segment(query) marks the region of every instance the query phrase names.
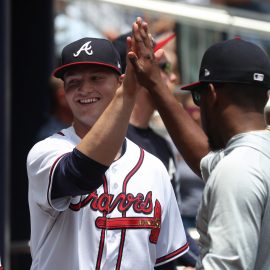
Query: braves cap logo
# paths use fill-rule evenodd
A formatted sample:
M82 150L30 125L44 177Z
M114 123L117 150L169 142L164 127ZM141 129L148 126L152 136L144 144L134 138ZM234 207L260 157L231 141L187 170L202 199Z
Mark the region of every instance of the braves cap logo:
M92 42L90 41L87 42L81 46L81 48L75 53L73 53L74 58L75 57L78 57L83 50L86 54L90 55L94 54L93 53L92 47L90 43Z

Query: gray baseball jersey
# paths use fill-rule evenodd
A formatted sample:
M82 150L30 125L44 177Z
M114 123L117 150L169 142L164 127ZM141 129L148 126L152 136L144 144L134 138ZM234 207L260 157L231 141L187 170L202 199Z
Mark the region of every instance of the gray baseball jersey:
M113 162L105 174L103 185L90 194L81 196L67 197L51 200L52 181L55 167L66 152L71 152L81 139L76 135L72 126L36 144L31 150L27 159L27 166L29 182L29 202L31 222L31 236L30 245L33 260L31 270L54 270L64 269L69 270L109 269L135 269L152 270L155 265L159 265L174 259L187 251L188 247L180 215L168 174L162 162L127 139L127 149L121 158Z
M201 257L196 269L257 270L270 270L270 258L269 254L270 248L270 146L270 131L266 130L240 134L233 137L228 143L225 149L217 153L211 153L204 158L201 163L202 174L205 181L207 180L200 209L197 220L197 225L200 236L200 241Z

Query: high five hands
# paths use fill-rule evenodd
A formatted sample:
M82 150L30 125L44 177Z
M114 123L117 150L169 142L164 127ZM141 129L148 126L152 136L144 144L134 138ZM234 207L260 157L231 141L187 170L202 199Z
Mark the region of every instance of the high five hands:
M132 26L132 37L127 39L130 47L128 54L128 58L132 65L138 81L141 85L151 91L155 85L165 85L161 77L158 62L165 52L161 49L154 53L153 45L153 41L151 36L149 32L147 23L143 21L139 16Z

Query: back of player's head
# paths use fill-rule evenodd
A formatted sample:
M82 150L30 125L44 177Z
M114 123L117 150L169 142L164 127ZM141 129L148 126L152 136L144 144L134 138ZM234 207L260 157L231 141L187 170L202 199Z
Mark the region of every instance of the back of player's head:
M217 43L207 49L202 59L199 75L199 82L180 87L184 90L197 91L204 87L208 83L227 83L251 85L264 89L270 89L270 60L266 53L258 46L250 42L248 42L238 38L239 39L233 39Z

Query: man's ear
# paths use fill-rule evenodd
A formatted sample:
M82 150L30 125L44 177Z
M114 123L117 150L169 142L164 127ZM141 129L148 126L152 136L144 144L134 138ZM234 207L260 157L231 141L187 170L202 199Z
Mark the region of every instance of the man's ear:
M216 104L218 96L217 94L217 90L214 84L210 83L208 85L209 90L208 88L208 96L207 100L209 105L212 106L214 106Z

